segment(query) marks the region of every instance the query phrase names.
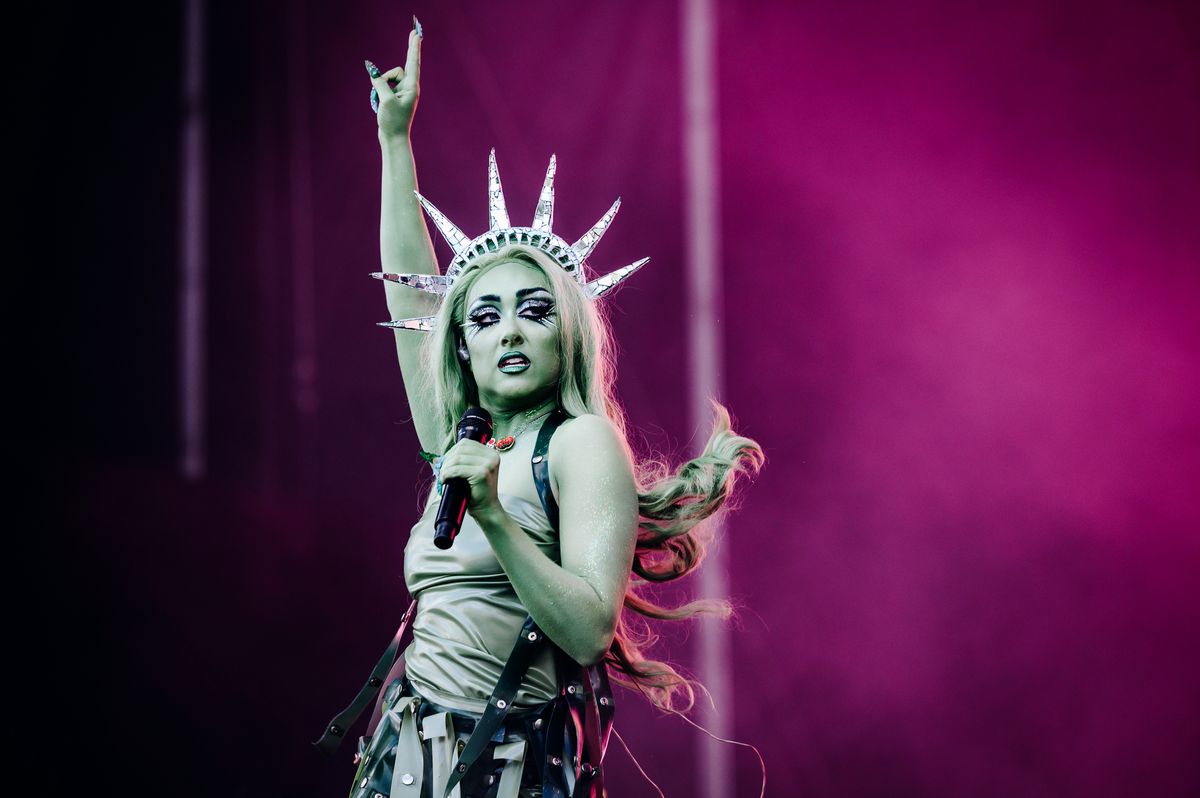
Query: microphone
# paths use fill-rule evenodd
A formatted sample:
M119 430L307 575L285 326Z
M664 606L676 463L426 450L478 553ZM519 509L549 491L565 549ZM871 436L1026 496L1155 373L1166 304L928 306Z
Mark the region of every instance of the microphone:
M435 523L434 543L440 549L449 549L460 530L471 488L466 478L456 477L444 481L441 499ZM457 440L469 439L482 443L488 439L493 428L492 419L488 411L476 407L467 409L459 423L457 430Z

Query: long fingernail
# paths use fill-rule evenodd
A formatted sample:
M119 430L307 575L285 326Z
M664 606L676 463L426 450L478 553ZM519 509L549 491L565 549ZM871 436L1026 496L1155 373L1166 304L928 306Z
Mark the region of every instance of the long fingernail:
M369 60L365 60L364 62L367 70L372 78L378 78L381 74L378 68Z
M419 38L423 38L423 29L420 22L415 15L413 17L414 27L417 34Z

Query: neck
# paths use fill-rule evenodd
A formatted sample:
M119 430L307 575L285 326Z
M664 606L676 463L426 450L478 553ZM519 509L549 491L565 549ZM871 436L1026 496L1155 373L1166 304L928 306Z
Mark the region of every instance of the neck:
M539 402L522 407L486 408L492 416L493 422L493 438L500 439L521 430L522 426L542 415L554 409L557 403L557 396L553 395Z

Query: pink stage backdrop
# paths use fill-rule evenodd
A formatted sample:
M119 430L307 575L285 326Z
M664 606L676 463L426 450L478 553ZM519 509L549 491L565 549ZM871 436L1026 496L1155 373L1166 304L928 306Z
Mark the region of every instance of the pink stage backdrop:
M1200 376L1200 147L1198 13L1185 3L716 2L724 403L767 451L767 467L729 517L722 545L739 619L732 631L733 735L763 750L770 796L1039 798L1194 795L1200 787L1200 501ZM486 226L486 161L495 146L514 223L530 218L549 155L558 154L556 231L573 241L621 195L622 211L592 258L597 269L653 258L609 303L620 350L619 388L642 451L680 459L697 445L688 424L680 10L675 3L272 3L208 6L208 475L196 483L177 476L175 270L180 16L161 12L159 40L132 40L133 12L86 12L74 55L108 77L107 93L82 99L103 120L83 191L97 201L69 244L76 267L104 267L109 279L71 287L72 312L112 319L64 351L79 384L65 396L57 454L69 463L71 554L62 575L87 600L62 603L82 629L108 730L88 769L126 785L132 771L178 786L180 795L320 796L344 791L352 774L349 754L326 762L307 745L364 680L406 606L400 558L424 476L407 410L378 282L379 154L362 61L399 65L412 11L426 27L423 91L414 137L422 192L472 236ZM698 732L621 691L616 727L669 797L699 795ZM606 760L613 798L654 794L615 741ZM693 671L696 637L674 629L660 652ZM756 758L736 748L738 797L759 794Z

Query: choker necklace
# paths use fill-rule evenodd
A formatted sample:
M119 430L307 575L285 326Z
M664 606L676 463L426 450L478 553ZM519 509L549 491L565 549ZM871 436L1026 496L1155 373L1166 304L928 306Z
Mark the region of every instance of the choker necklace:
M556 408L554 408L541 412L538 416L530 418L530 414L538 411L540 407L526 412L526 420L516 432L499 439L492 438L487 441L486 445L501 452L507 451L514 446L516 438L522 434L533 422L551 413Z

